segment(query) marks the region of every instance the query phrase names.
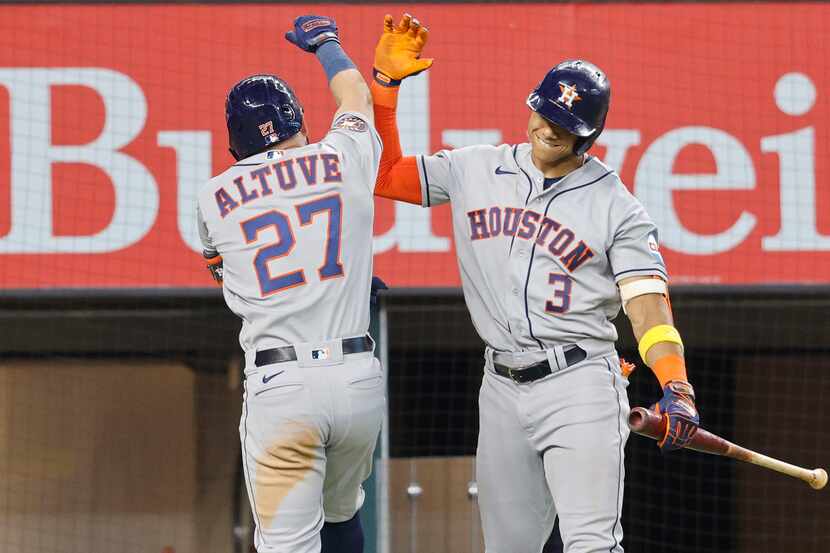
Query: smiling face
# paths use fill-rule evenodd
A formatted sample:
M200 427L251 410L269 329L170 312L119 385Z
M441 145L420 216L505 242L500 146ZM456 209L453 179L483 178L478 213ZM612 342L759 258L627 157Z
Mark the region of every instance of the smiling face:
M528 123L528 135L532 150L533 157L538 167L548 166L553 167L574 160L573 147L578 137L549 121L534 111L531 111Z

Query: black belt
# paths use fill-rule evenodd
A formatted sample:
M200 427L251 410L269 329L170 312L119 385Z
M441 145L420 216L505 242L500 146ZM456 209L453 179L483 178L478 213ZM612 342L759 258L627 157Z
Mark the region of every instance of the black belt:
M298 360L294 346L284 346L280 347L257 351L255 358L255 365L258 367L272 364ZM342 352L344 355L372 351L374 343L370 336L366 335L365 336L345 339L342 340Z
M518 383L526 383L535 381L551 374L556 371L550 365L548 359L523 368L512 368L493 362L493 366L496 374L504 377L509 378ZM557 371L569 367L586 359L587 357L587 352L578 346L573 346L563 352L565 360L566 366L556 368Z

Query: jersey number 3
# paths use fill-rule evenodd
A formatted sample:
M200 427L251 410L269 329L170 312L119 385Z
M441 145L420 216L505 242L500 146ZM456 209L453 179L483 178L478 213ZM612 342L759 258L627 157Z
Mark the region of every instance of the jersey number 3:
M546 301L545 311L549 313L559 314L566 313L570 306L572 282L568 275L556 273L549 273L549 284L554 287L554 293L552 298Z
M288 216L277 210L272 210L240 223L247 244L257 241L260 233L267 229L273 229L277 236L277 241L259 248L254 259L254 266L263 298L284 290L305 284L306 280L304 271L300 269L275 276L271 275L268 265L270 261L287 256L293 251L296 241ZM342 202L339 194L334 194L295 206L301 226L306 226L312 223L316 215L327 212L327 239L325 244L324 261L318 272L320 281L345 275L340 259L340 249L342 225Z

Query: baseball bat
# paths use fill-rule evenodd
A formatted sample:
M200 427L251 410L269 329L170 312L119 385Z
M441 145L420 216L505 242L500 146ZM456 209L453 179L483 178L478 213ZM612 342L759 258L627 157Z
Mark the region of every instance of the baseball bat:
M685 447L700 452L728 457L760 466L802 480L817 490L824 488L828 480L827 472L823 468L808 469L793 465L739 446L703 429L700 428ZM666 418L642 407L638 407L631 410L629 417L629 426L633 432L657 440L661 440L665 434Z

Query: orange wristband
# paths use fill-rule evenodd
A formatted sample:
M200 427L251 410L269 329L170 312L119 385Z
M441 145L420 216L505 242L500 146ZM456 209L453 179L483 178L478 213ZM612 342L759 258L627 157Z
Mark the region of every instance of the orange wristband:
M374 104L378 106L395 109L397 106L397 102L399 87L397 86L383 86L373 80L370 85L370 89Z
M668 382L674 380L687 381L687 376L684 358L679 355L672 354L661 357L653 363L652 370L660 383L662 389Z

